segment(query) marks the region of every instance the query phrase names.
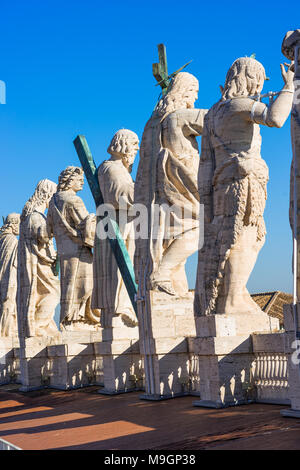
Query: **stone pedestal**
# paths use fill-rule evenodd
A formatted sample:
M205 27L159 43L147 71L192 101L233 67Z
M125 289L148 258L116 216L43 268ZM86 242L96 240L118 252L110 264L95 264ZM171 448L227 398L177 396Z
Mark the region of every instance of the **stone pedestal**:
M273 319L263 312L254 313L229 315L221 314L206 316L199 316L195 319L197 335L194 341L194 352L199 358L200 392L200 400L194 401L194 406L217 408L241 404L249 402L249 387L251 380L251 369L254 358L252 344L251 333L258 332L271 332L279 328L279 323L277 319Z
M99 394L106 394L111 395L140 390L143 388L143 364L139 348L139 331L137 326L131 327L125 325L120 316L116 316L111 318L111 324L103 329L103 341L95 344L95 350L98 356L102 356L103 362L104 388L99 390Z
M47 347L47 365L43 373L48 386L52 388L65 390L74 389L91 385L101 385L103 382L103 369L102 358L97 356L95 349L95 343L84 344L80 343L69 343L67 344L55 345Z
M26 338L21 341L20 354L21 387L20 390L25 392L42 388L45 386L43 372L47 363L47 346L49 343L48 339L40 337L29 337L31 338Z
M13 382L17 382L20 380L20 376L19 351L19 341L17 337L0 337L0 385L7 384Z
M140 398L150 400L160 400L184 395L190 392L190 355L188 339L195 336L195 324L193 312L193 294L189 293L184 297L177 297L154 291L150 291L147 303L139 306L140 350L145 362L146 386L146 393Z
M291 405L291 409L281 410L283 416L300 418L300 334L296 343L295 324L295 318L293 306L292 304L284 306L284 325L286 333L285 334L285 350L288 357L288 370L289 392L289 397ZM297 318L298 328L300 331L300 305L297 303Z
M90 385L103 385L103 359L97 355L95 346L102 338L102 332L71 332L67 331L62 333L60 338L55 339L34 337L25 339L24 347L20 348L21 382L22 384L21 391L27 391L34 390L46 387L65 390L77 388Z

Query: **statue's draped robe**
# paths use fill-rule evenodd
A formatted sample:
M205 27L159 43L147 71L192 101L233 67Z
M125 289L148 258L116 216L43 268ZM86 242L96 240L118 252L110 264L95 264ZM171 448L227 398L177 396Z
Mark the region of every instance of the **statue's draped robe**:
M292 141L296 143L293 148L293 158L291 163L290 174L290 193L289 216L289 222L293 233L294 231L294 176L295 158L297 162L297 166L299 169L300 155L300 112L294 108L293 113L291 120L291 133ZM300 267L298 267L298 276L297 274L298 290L300 295ZM296 231L299 232L299 215L298 218L298 226ZM299 200L299 189L297 186L298 198ZM298 263L300 262L299 255L298 257Z
M65 325L75 322L82 322L88 324L95 324L99 323L100 318L100 313L91 309L91 298L93 286L93 268L92 263L93 259L92 248L94 242L95 226L95 216L87 211L81 198L69 191L60 191L55 193L50 202L47 216L48 230L54 235L56 242L60 265L61 304L60 319L61 323Z
M268 167L260 155L261 139L259 125L249 121L245 122L241 113L250 115L254 102L250 99L239 98L216 103L210 110L205 118L202 140L201 155L198 178L200 199L204 206L205 213L204 246L199 252L198 266L195 293L195 313L204 315L216 313L217 303L224 276L226 266L232 247L236 242L244 226L257 226L257 242L263 244L266 231L263 216L267 194L266 189L268 178ZM239 129L234 134L231 129Z
M20 223L20 234L18 248L18 279L17 298L20 335L25 336L36 336L49 334L51 332L57 332L57 328L53 319L55 313L55 309L59 301L59 281L53 272L53 264L56 258L56 253L53 246L52 240L49 240L47 229L46 218L41 212L33 211Z
M136 239L136 246L134 261L136 280L141 283L153 273L158 271L164 252L176 236L180 236L183 231L197 229L199 225L199 196L197 186L197 174L199 162L199 152L196 137L202 134L203 120L207 110L195 109L179 109L173 112L160 115L156 110L145 126L140 149L140 160L135 184L134 203L144 204L148 209L148 239ZM162 206L154 218L154 204L164 205L175 208L171 211L170 223L166 224L165 212ZM183 210L189 208L190 213L186 215L183 229L180 223L179 211Z
M0 230L0 336L10 336L17 333L16 299L17 289L17 258L18 240L16 236L11 232L11 228Z
M134 187L134 183L128 171L124 166L121 160L116 160L110 159L102 163L98 170L98 180L105 204L109 204L114 208L117 222L123 239L129 255L133 262L134 253L134 229L132 220L128 216L128 211L133 203ZM92 304L94 308L100 308L105 310L112 314L120 314L133 309L123 280L118 267L108 239L102 240L96 237L95 239L94 258L94 273L95 283L93 293ZM123 203L121 210L119 204L122 197Z

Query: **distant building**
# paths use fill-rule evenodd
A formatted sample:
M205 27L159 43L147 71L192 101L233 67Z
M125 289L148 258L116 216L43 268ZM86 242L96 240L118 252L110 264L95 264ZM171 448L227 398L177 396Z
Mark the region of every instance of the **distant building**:
M283 329L284 318L283 320L283 306L286 304L291 304L293 301L293 295L289 294L279 291L272 292L268 292L253 294L251 296L263 311L265 311L269 316L274 317L279 319L280 325Z

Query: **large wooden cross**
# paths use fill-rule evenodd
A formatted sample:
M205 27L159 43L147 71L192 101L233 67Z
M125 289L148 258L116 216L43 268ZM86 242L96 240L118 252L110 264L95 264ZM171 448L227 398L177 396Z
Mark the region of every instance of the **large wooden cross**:
M168 70L167 63L166 48L164 44L160 44L156 47L158 47L159 63L156 63L152 64L152 68L153 74L158 83L158 85L160 85L162 89L162 95L164 96L167 92L167 91L169 84Z
M168 74L167 58L166 53L166 48L164 44L158 44L158 50L159 62L152 64L152 68L153 74L158 83L156 84L161 86L162 92L163 97L167 92L172 79L176 75L186 67L191 61L188 62L175 72L169 75Z
M135 312L137 314L136 296L137 292L137 284L136 286L133 266L118 226L115 220L109 218L109 233L114 233L114 238L109 237L109 242L114 255L130 299ZM104 202L97 176L97 169L87 142L84 136L78 135L74 141L74 145L86 177L96 205L96 207L104 203Z

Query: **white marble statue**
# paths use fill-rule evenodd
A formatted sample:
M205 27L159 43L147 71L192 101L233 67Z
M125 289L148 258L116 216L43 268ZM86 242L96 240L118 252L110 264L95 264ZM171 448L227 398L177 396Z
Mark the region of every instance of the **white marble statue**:
M296 229L295 231L298 247L299 245L300 223L298 209L294 214L294 191L296 191L299 207L299 178L295 176L295 160L296 162L296 174L298 174L300 157L300 58L299 54L300 38L300 29L292 31L288 31L284 38L282 45L282 53L289 59L295 61L295 48L298 47L298 67L296 67L296 63L294 63L294 67L296 68L294 78L294 101L291 122L291 134L293 154L290 175L290 206L289 215L290 223L293 233L295 228L294 225L296 221ZM297 255L296 266L293 266L293 270L297 273L297 297L299 302L300 292L300 259ZM296 180L296 188L293 187Z
M23 209L21 216L20 233L18 249L18 273L17 306L19 329L19 333L22 338L38 336L53 337L59 334L54 319L55 309L59 301L59 279L54 273L54 267L56 259L56 252L47 230L46 218L44 212L48 207L51 198L56 189L56 184L48 179L44 179L39 182L32 197L28 200Z
M18 335L17 326L17 307L16 303L17 285L17 260L18 240L20 220L20 214L10 213L6 218L3 225L0 230L0 337L2 337Z
M128 212L133 203L134 193L134 183L130 174L139 145L138 136L132 131L125 129L120 129L114 136L107 150L111 157L100 165L98 171L98 180L105 204L109 204L114 208L117 222L129 255L133 262L134 253L134 228L132 218L128 217ZM102 309L102 326L108 325L112 316L120 315L126 325L136 325L136 316L116 262L108 239L100 240L96 238L94 254L94 275L95 281L92 300L93 307Z
M205 315L219 313L231 314L256 311L258 308L246 289L246 285L257 258L258 254L264 243L266 231L263 216L267 194L268 168L261 156L261 144L260 125L266 125L270 127L282 127L291 111L293 95L293 73L289 66L287 72L281 64L284 86L275 101L269 106L253 98L262 91L266 77L264 67L254 58L243 57L236 60L228 71L221 98L209 111L205 118L199 170L199 194L205 210L204 247L199 252L197 279L195 293L195 315Z
M60 265L60 283L61 287L60 314L60 322L63 329L71 330L86 329L98 329L100 320L100 311L91 308L91 298L93 287L93 260L92 249L94 242L96 223L95 215L88 212L82 200L76 193L82 189L84 182L84 174L82 168L70 166L61 172L57 189L50 202L47 217L48 232L55 236Z
M144 204L148 210L148 239L136 239L136 248L134 261L136 280L141 284L145 278L147 285L147 289L159 290L171 295L184 295L188 290L188 286L185 271L185 264L188 257L198 249L199 229L199 198L197 186L197 174L199 162L199 153L196 137L202 134L204 116L208 110L200 109L194 109L194 103L198 96L199 81L192 75L184 71L176 75L170 86L169 91L159 102L145 127L142 139L140 153L140 160L136 180L134 202ZM182 225L183 210L185 211L184 220Z

